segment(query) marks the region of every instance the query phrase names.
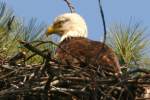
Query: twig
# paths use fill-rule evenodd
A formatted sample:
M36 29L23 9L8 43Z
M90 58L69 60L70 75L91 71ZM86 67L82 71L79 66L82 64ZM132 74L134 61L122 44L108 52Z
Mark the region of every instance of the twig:
M29 57L25 59L25 62L32 58L33 57L37 55L37 53L33 53L33 54L29 56ZM45 50L40 51L44 53L48 51L47 49Z
M135 68L130 70L125 74L131 74L139 72L144 72L142 73L150 74L150 70L143 68Z
M45 54L41 51L37 49L30 44L24 41L19 40L21 41L19 41L20 43L21 44L25 47L33 52L34 52L43 57L43 58L47 58L47 55ZM49 59L50 59L50 58L49 57Z
M103 42L105 45L107 32L106 30L106 26L104 14L101 2L100 0L99 1L100 12L102 19L104 32L104 38Z
M101 3L101 2L102 1L98 0L99 2L99 7L102 20L103 24L104 33L103 44L103 48L100 50L99 51L97 54L96 59L95 57L95 61L96 63L98 59L100 54L104 49L105 51L105 45L107 32L106 30L106 26L105 19L102 6Z
M21 59L25 59L25 52L18 52L17 54L10 58L8 62L10 66L11 65L12 66L16 66L17 65L16 62Z
M64 0L68 6L70 10L71 13L77 12L75 10L75 8L72 4L71 1L68 0Z
M66 94L71 95L70 93L84 93L82 94L87 93L78 89L65 88L60 88L53 86L52 87L50 91L56 91L61 92Z
M114 86L113 84L113 88L109 90L107 94L105 95L104 100L107 100L107 97L111 96L111 94L117 86L121 84L120 81L118 84L117 82Z
M1 76L0 79L3 79L15 73L17 70L14 70L6 74Z

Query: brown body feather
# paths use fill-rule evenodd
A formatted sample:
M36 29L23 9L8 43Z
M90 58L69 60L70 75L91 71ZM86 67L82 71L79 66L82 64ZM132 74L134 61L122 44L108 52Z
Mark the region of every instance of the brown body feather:
M112 49L106 45L102 43L97 41L93 41L85 38L79 37L74 37L66 39L59 44L59 46L62 48L57 48L56 53L56 58L60 60L61 62L65 64L69 63L73 65L80 64L81 62L82 61L86 63L91 64L96 66L98 65L102 66L102 70L103 70L114 73L119 73L121 72L120 69L119 61L118 61L117 57ZM77 59L78 58L80 59Z

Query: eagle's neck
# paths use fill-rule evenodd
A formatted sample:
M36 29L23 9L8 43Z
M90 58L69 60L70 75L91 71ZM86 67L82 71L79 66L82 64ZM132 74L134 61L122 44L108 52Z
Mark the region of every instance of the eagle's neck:
M68 39L74 37L80 37L87 38L87 32L85 31L86 32L76 31L70 31L68 32L61 37L60 42L65 41L63 40Z

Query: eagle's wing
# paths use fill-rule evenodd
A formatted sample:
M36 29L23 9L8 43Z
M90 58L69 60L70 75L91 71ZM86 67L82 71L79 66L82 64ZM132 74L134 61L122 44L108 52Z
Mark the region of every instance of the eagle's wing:
M119 62L116 55L115 54L111 48L106 45L103 46L103 43L95 41L90 40L85 38L73 38L66 40L59 44L61 48L57 48L56 53L56 58L60 60L63 63L69 63L74 65L75 64L80 64L82 60L83 62L92 64L96 66L98 65L102 66L102 69L115 73L120 73L120 67Z

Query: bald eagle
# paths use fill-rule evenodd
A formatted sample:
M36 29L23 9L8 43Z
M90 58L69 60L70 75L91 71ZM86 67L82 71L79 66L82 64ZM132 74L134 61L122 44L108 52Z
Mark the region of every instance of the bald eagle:
M88 33L87 26L84 20L79 14L75 13L65 13L55 18L54 22L48 28L46 32L46 35L56 34L60 36L61 37L60 41L59 46L56 50L55 58L61 61L62 63L67 64L69 63L74 65L78 64L79 66L81 62L82 61L86 63L91 64L95 66L100 65L98 66L102 66L102 70L113 73L114 74L120 74L120 67L118 59L113 50L105 44L104 44L101 42L95 41L88 39L87 40ZM64 52L67 51L68 53ZM63 49L65 50L62 50ZM80 59L77 59L78 58Z

